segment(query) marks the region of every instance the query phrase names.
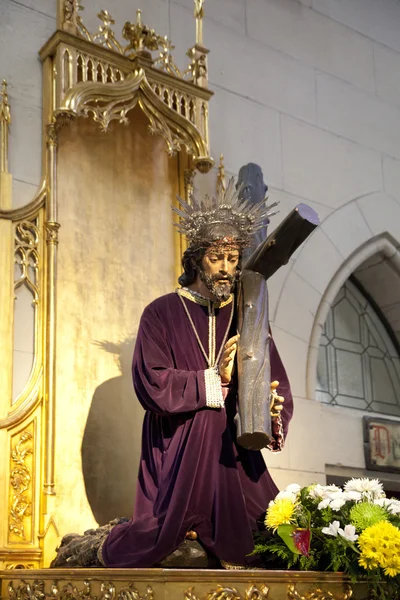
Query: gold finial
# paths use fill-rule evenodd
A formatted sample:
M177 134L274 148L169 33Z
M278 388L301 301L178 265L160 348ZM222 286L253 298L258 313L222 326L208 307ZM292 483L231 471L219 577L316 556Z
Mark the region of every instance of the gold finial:
M195 169L185 169L184 172L184 180L185 198L186 202L190 203L192 197L194 192L194 180L196 172Z
M217 185L217 194L221 194L225 192L226 190L225 168L224 163L224 156L222 153L220 156L220 163L218 168Z
M10 106L8 101L7 86L5 78L2 82L2 86L0 108L0 172L4 173L8 172L8 128L11 122Z
M194 0L195 4L195 17L198 18L203 18L204 16L204 0Z
M2 84L2 89L1 93L2 99L0 106L0 119L4 121L8 124L12 123L11 122L10 106L9 106L7 90L7 83L5 79L3 79Z
M123 28L122 35L129 43L123 50L123 54L129 58L134 59L138 53L151 59L151 51L161 50L159 61L171 60L167 57L169 50L174 48L166 36L161 36L156 33L154 29L150 28L142 23L142 12L139 8L136 12L136 23L126 22Z
M203 46L203 37L202 22L204 15L204 0L194 0L194 15L196 19L196 45Z
M77 24L82 25L82 20L78 13L85 8L80 4L80 0L58 0L57 21L59 27L64 30L75 35L76 35L77 31Z

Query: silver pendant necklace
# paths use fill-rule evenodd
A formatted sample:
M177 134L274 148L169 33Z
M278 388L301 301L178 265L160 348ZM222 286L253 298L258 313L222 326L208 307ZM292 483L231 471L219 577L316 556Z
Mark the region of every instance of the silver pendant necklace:
M176 291L181 301L201 351L209 368L215 368L217 367L223 351L232 322L234 309L234 299L232 293L231 310L228 325L223 338L217 357L215 357L216 347L216 320L214 304L212 300L208 299L208 321L209 325L208 330L208 341L209 355L207 355L196 328L179 288Z

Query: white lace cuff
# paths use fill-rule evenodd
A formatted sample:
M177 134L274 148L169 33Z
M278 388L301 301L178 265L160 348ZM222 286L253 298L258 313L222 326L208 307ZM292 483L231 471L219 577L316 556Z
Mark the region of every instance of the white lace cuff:
M209 368L204 371L205 377L206 401L206 406L213 408L219 408L224 407L224 401L221 384L221 380L219 375L215 368Z

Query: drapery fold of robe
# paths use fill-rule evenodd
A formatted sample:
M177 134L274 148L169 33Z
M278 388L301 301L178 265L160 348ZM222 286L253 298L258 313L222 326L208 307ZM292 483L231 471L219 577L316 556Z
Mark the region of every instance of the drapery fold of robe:
M234 381L225 400L225 408L207 408L204 371L208 367L178 294L172 293L155 300L144 311L140 324L133 360L133 378L137 396L146 411L143 425L142 450L134 515L129 522L115 526L106 539L102 552L107 567L152 567L172 552L184 541L187 530L195 529L202 545L219 558L228 562L244 564L253 548L253 530L257 529L256 522L278 491L268 472L261 452L246 450L237 445L234 421L237 399ZM282 421L285 436L294 407L286 374L273 340L270 347L272 378L280 381L279 394L285 397ZM208 353L208 308L184 298L204 348ZM216 310L217 353L221 345L229 322L232 303ZM234 318L228 338L236 333Z

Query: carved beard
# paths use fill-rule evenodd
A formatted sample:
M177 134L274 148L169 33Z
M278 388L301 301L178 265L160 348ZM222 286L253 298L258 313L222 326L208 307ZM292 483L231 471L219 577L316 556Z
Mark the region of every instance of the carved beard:
M207 288L212 294L215 300L220 301L224 301L229 299L231 293L236 279L235 277L229 274L223 275L217 274L213 275L209 275L199 268L199 276L201 280ZM224 284L215 283L222 279L227 280Z

